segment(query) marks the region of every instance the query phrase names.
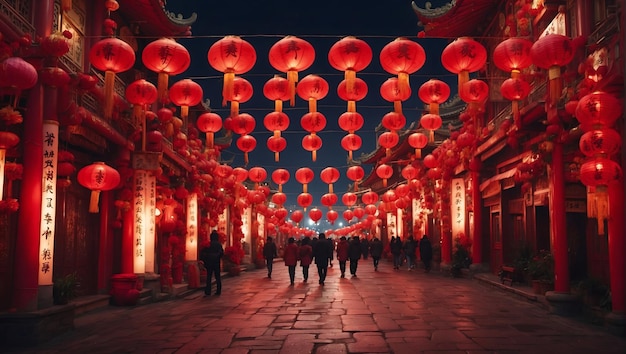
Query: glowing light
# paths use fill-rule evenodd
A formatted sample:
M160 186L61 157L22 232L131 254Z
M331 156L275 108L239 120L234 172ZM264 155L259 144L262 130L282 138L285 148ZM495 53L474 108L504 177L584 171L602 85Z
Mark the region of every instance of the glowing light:
M58 144L58 138L59 126L58 122L46 120L43 127L43 163L42 186L42 201L40 219L39 264L39 268L38 285L51 285L52 283L55 229L56 201L56 192Z

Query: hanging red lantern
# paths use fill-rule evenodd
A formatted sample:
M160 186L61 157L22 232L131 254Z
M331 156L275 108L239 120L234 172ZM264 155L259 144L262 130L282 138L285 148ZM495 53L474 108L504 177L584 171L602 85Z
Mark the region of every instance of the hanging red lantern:
M337 93L340 99L347 101L347 112L356 112L356 102L362 100L367 95L368 91L368 87L365 81L359 78L355 78L352 90L348 92L347 85L347 80L342 80L339 84L337 88Z
M320 173L320 177L323 182L327 184L328 184L329 189L329 193L333 193L333 183L337 182L340 176L339 172L336 168L332 167L328 167L323 169Z
M235 75L239 75L248 72L254 65L256 61L256 52L253 46L248 42L237 36L226 36L213 44L209 49L207 56L209 64L216 70L224 73L224 82L222 94L223 98L222 105L225 106L227 100L233 96L234 92L234 84Z
M47 67L40 69L39 78L43 84L52 87L64 87L69 83L71 79L69 75L66 71L61 68L57 67Z
M487 83L481 80L476 79L472 79L467 82L460 88L459 93L459 97L465 102L469 104L482 105L488 97L489 92L489 88Z
M387 187L387 181L393 174L393 168L389 165L385 164L381 164L376 168L376 172L377 176L383 180L383 187Z
M275 161L278 162L279 160L279 153L283 151L286 147L287 143L286 139L280 136L270 136L267 141L266 145L270 151L274 152L275 156Z
M303 193L306 193L308 184L309 183L313 180L315 175L314 173L310 168L306 167L303 167L296 170L295 177L297 181L303 185Z
M515 37L511 37L498 44L495 48L493 54L493 62L498 68L506 72L514 73L513 76L517 76L521 70L527 68L532 64L532 60L530 52L533 44L530 40L523 38Z
M259 183L264 182L267 177L267 173L265 169L262 167L253 167L249 169L248 173L248 177L251 181L255 183L255 189L258 189L259 185Z
M390 78L381 84L380 91L381 96L387 101L394 103L394 112L402 114L402 102L408 100L410 97L412 92L410 86L404 90L400 90L399 82L398 78Z
M394 190L388 190L382 195L381 200L385 203L389 203L394 202L396 201L398 197L395 192Z
M429 179L434 180L438 179L442 177L442 172L440 168L436 167L434 168L430 168L427 172L426 174Z
M118 171L102 162L94 162L94 163L83 168L79 171L77 177L78 181L82 186L91 190L91 195L89 209L89 213L97 213L99 210L98 206L100 191L107 191L113 189L119 185L120 181L120 176Z
M158 96L161 101L165 101L167 97L167 92L169 77L183 73L189 66L191 62L190 54L186 48L171 38L161 38L146 45L142 53L142 61L146 68L158 74L158 81L157 85L158 91Z
M318 135L314 134L310 134L305 136L302 140L302 147L307 151L308 151L312 153L312 161L316 161L317 153L317 151L321 148L322 144L322 140L321 139Z
M618 132L613 129L608 128L604 128L601 130L592 130L585 133L580 137L579 146L580 150L585 156L592 157L600 155L610 157L619 152L621 145L621 138Z
M350 207L356 204L358 198L356 194L351 192L347 192L342 195L342 202L345 206Z
M232 94L226 98L230 103L230 117L236 117L239 113L239 109L240 103L244 103L248 101L253 95L253 88L251 83L247 80L238 76L233 79L233 84Z
M450 89L448 85L444 82L436 79L432 79L427 81L421 85L418 91L418 96L424 103L429 105L429 113L439 115L439 105L447 101L450 95Z
M418 174L418 171L415 167L410 164L409 164L402 169L401 174L406 180L411 180L416 178Z
M206 144L207 148L212 149L214 146L214 134L222 129L222 121L221 117L217 114L212 112L207 112L200 115L197 120L196 125L200 131L206 133Z
M364 208L358 207L354 209L354 215L357 219L361 219L365 214Z
M273 132L275 137L280 137L282 131L286 130L289 126L290 122L289 117L284 113L279 111L275 111L267 114L264 118L264 125L266 129Z
M248 178L248 172L245 168L239 167L237 167L232 170L232 175L236 177L235 178L236 182L241 183L247 180Z
M326 193L322 196L320 200L321 204L327 207L332 209L332 205L333 206L337 203L338 199L338 198L336 194L331 192L332 193Z
M425 129L429 130L429 142L434 142L434 131L440 128L442 124L442 120L440 116L435 114L426 114L421 117L419 122L421 126Z
M570 63L573 58L575 53L575 49L569 37L554 33L539 38L532 46L530 52L533 64L541 68L548 70L549 88L549 100L554 107L561 96L562 86L560 77L561 73L561 67Z
M135 120L135 123L143 123L144 119L144 113L148 105L154 103L157 98L157 89L153 84L144 79L140 79L133 82L127 86L125 93L126 100L133 105L133 116Z
M288 80L280 76L275 75L274 77L270 79L264 84L263 91L264 95L266 98L275 102L275 112L282 112L283 102L291 98L289 88L289 84ZM295 85L293 93L295 96Z
M169 90L169 97L172 103L181 107L181 117L183 121L186 128L189 108L190 106L194 106L200 103L203 97L203 91L201 86L192 80L188 79L183 79L173 84Z
M319 76L313 74L309 74L303 78L297 86L297 92L299 97L309 102L309 113L317 112L317 101L323 99L328 94L329 90L329 86L326 80Z
M6 156L6 150L10 149L14 147L19 143L20 139L17 135L11 132L4 131L0 131L0 201L4 200L3 199L4 181L4 172Z
M296 210L292 212L290 216L291 220L297 224L303 219L304 215L302 211L300 210Z
M507 99L512 101L512 108L514 124L520 129L522 125L519 109L519 100L525 99L530 92L530 85L522 79L518 78L509 78L502 83L500 89L502 96Z
M384 132L379 136L378 141L379 145L385 148L386 150L386 156L389 157L391 156L391 149L397 145L399 141L399 137L397 133L391 132Z
M309 133L314 134L322 130L326 127L327 121L325 117L322 113L318 112L311 112L304 114L301 118L300 123L303 129Z
M343 214L342 213L344 219L349 223L351 222L351 221L354 217L354 212L352 210L348 209L344 211Z
M398 85L401 96L405 96L410 89L409 79L409 75L421 69L425 62L426 56L424 49L421 45L406 38L398 38L383 47L380 53L380 63L383 69L390 74L397 75L399 80Z
M306 208L312 204L313 198L311 194L305 192L298 194L297 201L298 205L306 209Z
M381 122L382 126L395 133L403 128L406 124L406 120L405 116L401 113L393 112L387 112L383 117Z
M341 142L341 146L347 151L348 151L348 159L351 160L353 159L353 151L360 149L362 145L362 140L359 135L353 134L348 134L342 138Z
M328 221L329 221L331 225L334 224L334 223L338 217L338 212L334 210L329 210L328 212L327 210L326 217Z
M316 208L312 208L309 212L309 217L312 221L316 223L321 219L322 215L322 211Z
M355 90L356 73L366 68L370 63L372 59L372 50L368 44L364 41L352 36L348 36L341 39L331 46L328 55L328 59L331 66L337 70L344 71L344 79L346 82L346 92L351 93Z
M288 170L281 168L277 169L272 172L272 179L279 187L279 192L282 192L282 185L286 183L289 179L290 178L290 174Z
M618 163L607 158L600 157L596 157L584 163L583 163L580 169L580 179L583 184L590 187L595 187L594 197L587 202L592 204L588 206L588 213L590 217L596 217L598 221L598 235L604 235L604 221L609 217L608 189L608 185L618 182L623 180L622 169Z
M469 73L477 71L484 67L487 57L486 49L479 42L467 37L462 37L455 40L451 43L442 51L441 58L442 65L449 71L458 75L458 88L460 89L464 83L469 82Z
M113 94L116 74L129 70L135 64L135 53L131 46L122 40L117 38L105 38L95 43L90 50L89 59L92 65L98 69L105 72L104 91L105 102L104 103L104 116L107 120L111 118L113 107Z
M241 135L250 134L254 131L256 124L255 120L250 114L242 113L232 118L232 131L236 133Z
M576 113L576 117L585 131L595 128L606 127L611 127L622 114L622 105L619 100L612 95L604 92L593 92L593 93L586 95L579 100L575 113Z
M428 143L428 137L421 133L417 132L409 135L408 140L409 145L415 149L415 152L416 158L421 158L421 149L423 149Z
M378 209L376 206L376 205L371 204L367 204L364 209L365 213L366 213L371 216L373 216L377 213Z
M293 36L287 36L274 44L269 51L269 61L273 68L287 74L288 86L288 96L292 107L295 102L296 82L298 82L298 72L308 69L313 63L315 58L315 51L313 46L308 42L300 38Z
M365 174L363 169L361 166L355 165L356 166L351 166L347 168L346 175L347 177L354 182L354 190L357 191L358 189L358 183L364 178Z
M15 97L12 103L14 108L17 106L17 102L22 91L32 88L37 83L38 77L37 71L32 64L19 57L9 57L0 62L0 88L7 89L9 93L15 96Z
M236 142L237 147L243 152L244 152L244 162L246 166L249 162L249 153L253 151L256 147L257 142L255 138L250 135L246 134L239 137Z
M373 205L371 204L376 204L378 201L379 197L377 193L372 191L371 191L364 193L361 197L363 203L366 204Z
M424 166L425 166L428 168L434 168L438 166L438 162L436 158L431 154L429 154L424 157L423 162Z
M340 115L338 120L338 124L341 129L350 133L353 133L363 127L364 123L364 118L360 113L356 112L345 112Z
M286 194L283 193L279 191L279 192L273 194L272 197L272 202L277 205L281 206L284 205L287 199Z

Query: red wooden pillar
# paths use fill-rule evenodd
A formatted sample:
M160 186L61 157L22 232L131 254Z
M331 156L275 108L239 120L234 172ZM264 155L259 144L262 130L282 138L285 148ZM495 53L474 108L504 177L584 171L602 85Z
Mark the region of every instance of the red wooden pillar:
M133 252L134 248L133 241L134 215L134 208L128 208L128 210L123 211L122 235L121 256L121 273L134 273L134 257Z
M626 276L625 272L626 266L625 256L626 252L624 226L624 181L622 180L609 186L609 208L611 215L608 220L608 245L609 259L610 285L612 300L612 312L615 314L626 315L626 297L624 280Z
M550 204L551 237L552 251L554 259L555 289L556 293L570 293L569 278L567 240L565 213L565 192L563 150L563 144L557 141L554 145L552 153L552 159L549 178L550 192Z
M441 262L444 264L451 264L451 231L444 229L444 224L441 220L437 220L440 222L441 238Z
M109 286L109 280L112 274L113 242L112 228L110 226L110 210L112 195L112 191L101 192L100 199L101 204L100 213L100 236L99 243L98 266L98 279L97 288L99 293L106 293Z
M482 264L482 197L480 191L480 173L477 171L471 171L471 187L472 199L473 221L472 260L473 264Z

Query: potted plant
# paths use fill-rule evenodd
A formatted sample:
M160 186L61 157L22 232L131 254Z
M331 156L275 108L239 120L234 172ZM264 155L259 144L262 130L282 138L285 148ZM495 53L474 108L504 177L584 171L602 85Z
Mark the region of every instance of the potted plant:
M56 279L53 284L53 300L54 304L61 305L67 304L70 300L76 297L76 292L79 285L79 278L76 272L74 272L61 277Z
M543 295L547 291L551 290L554 280L554 262L552 254L546 250L540 250L530 261L528 265L528 273L531 279L534 293Z
M240 265L242 260L244 256L244 251L240 244L233 246L229 246L225 248L224 253L224 270L228 272L232 275L239 275L241 270Z
M469 252L469 241L465 239L463 233L459 237L455 238L455 243L450 270L453 277L462 277L462 269L468 269L471 264L471 256Z

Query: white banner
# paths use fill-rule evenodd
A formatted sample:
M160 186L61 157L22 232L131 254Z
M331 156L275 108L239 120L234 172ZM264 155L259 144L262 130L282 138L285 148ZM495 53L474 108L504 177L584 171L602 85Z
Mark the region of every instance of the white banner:
M40 223L39 260L39 268L38 285L52 285L55 228L56 204L56 191L58 152L58 141L59 123L56 121L44 120L43 125L43 158L42 189Z
M465 234L466 209L465 192L465 184L463 178L456 178L452 180L451 187L451 205L452 237L454 238L458 237L461 233Z

